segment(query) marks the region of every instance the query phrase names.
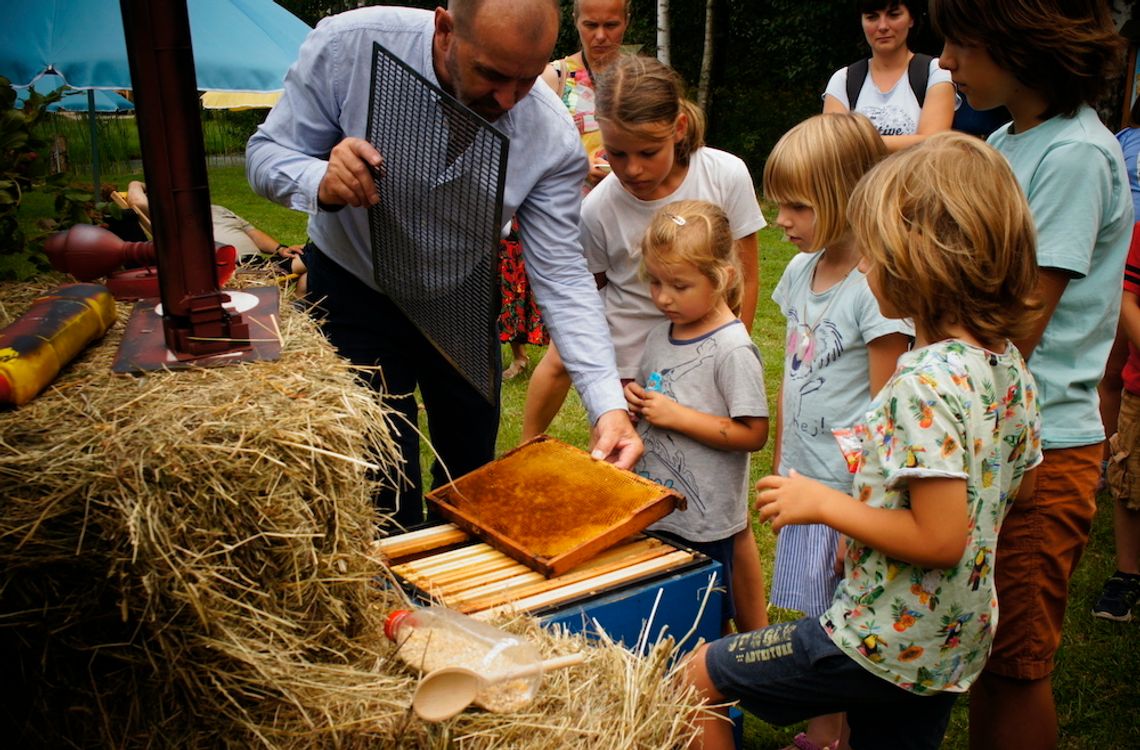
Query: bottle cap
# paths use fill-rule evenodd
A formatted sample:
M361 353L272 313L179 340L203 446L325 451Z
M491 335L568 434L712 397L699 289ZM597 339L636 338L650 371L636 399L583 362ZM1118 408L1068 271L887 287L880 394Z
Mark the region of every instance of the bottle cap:
M388 639L395 642L397 638L397 631L400 623L411 614L411 610L401 609L390 613L385 622L384 627L385 634Z

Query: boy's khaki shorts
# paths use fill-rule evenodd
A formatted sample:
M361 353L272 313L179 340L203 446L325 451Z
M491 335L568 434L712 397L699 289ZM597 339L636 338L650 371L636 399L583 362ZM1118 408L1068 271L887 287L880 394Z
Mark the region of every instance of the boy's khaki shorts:
M984 671L1005 677L1023 680L1037 680L1050 676L1061 639L1062 624L1068 596L1068 584L1087 542L1096 508L1095 500L1096 486L1099 480L1103 441L1089 446L1046 450L1043 462L1037 468L1035 493L1027 498L1017 498L1000 531L994 571L999 605L999 618L992 652Z
M1111 497L1129 510L1140 511L1140 396L1124 390L1122 397L1118 423L1118 432L1109 439L1110 453L1107 470L1107 480Z

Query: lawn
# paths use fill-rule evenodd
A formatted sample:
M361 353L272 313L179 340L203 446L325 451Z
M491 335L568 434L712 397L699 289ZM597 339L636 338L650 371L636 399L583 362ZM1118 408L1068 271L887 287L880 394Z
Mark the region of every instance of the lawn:
M1115 747L1140 748L1140 693L1131 681L1140 671L1140 650L1137 646L1138 620L1128 624L1110 623L1093 618L1089 611L1103 581L1113 569L1112 508L1106 500L1097 515L1091 543L1071 586L1071 601L1054 683L1061 726L1061 748ZM781 240L779 231L769 228L761 233L761 294L752 334L763 355L769 398L774 399L781 375L783 320L769 295L795 248ZM305 217L256 197L247 186L241 166L210 168L211 201L228 207L286 244L302 242L305 234ZM518 443L526 377L504 383L502 421L497 448L502 453ZM584 412L573 393L549 432L562 440L585 447L588 434ZM778 730L750 718L746 722L746 749L767 750L788 745L797 728ZM943 747L966 748L967 697L959 701ZM755 526L756 537L770 575L775 539L767 527ZM37 215L49 211L51 206L32 195L20 220L29 225ZM753 460L753 476L760 477L771 469L771 447L757 453ZM129 179L142 179L140 174L110 174L103 179L124 189ZM542 355L542 348L532 346L528 352L533 367ZM772 610L773 621L790 618L790 613ZM509 352L504 348L504 362L509 361Z

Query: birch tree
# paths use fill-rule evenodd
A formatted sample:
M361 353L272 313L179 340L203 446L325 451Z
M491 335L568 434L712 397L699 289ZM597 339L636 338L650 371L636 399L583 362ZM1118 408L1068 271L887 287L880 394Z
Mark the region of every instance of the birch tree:
M670 65L670 45L669 0L657 0L657 57L659 61L667 65Z
M714 26L715 0L706 0L703 50L698 89L698 103L704 112L709 113L709 102L711 94L711 79L714 49Z

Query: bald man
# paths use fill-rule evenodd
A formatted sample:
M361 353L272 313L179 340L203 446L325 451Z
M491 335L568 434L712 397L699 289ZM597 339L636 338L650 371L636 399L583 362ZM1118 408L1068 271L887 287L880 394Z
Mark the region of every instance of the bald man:
M451 0L447 7L430 11L393 7L368 7L324 19L308 37L286 79L283 97L247 145L247 176L256 193L309 214L309 299L320 302L326 335L343 356L358 364L382 366L372 385L388 393L409 424L396 424L405 480L378 500L405 528L422 521L422 492L413 390L421 389L433 445L452 477L468 472L493 458L499 419L498 407L487 403L432 346L374 282L366 207L381 201L370 173L381 165L384 156L365 140L374 41L490 122L510 139L502 217L518 216L528 273L547 325L592 421L591 449L596 456L630 469L643 449L629 420L600 299L584 261L578 237L580 189L588 167L576 130L563 105L546 86L533 86L552 54L560 14L556 0ZM431 471L436 486L447 480L438 460Z

